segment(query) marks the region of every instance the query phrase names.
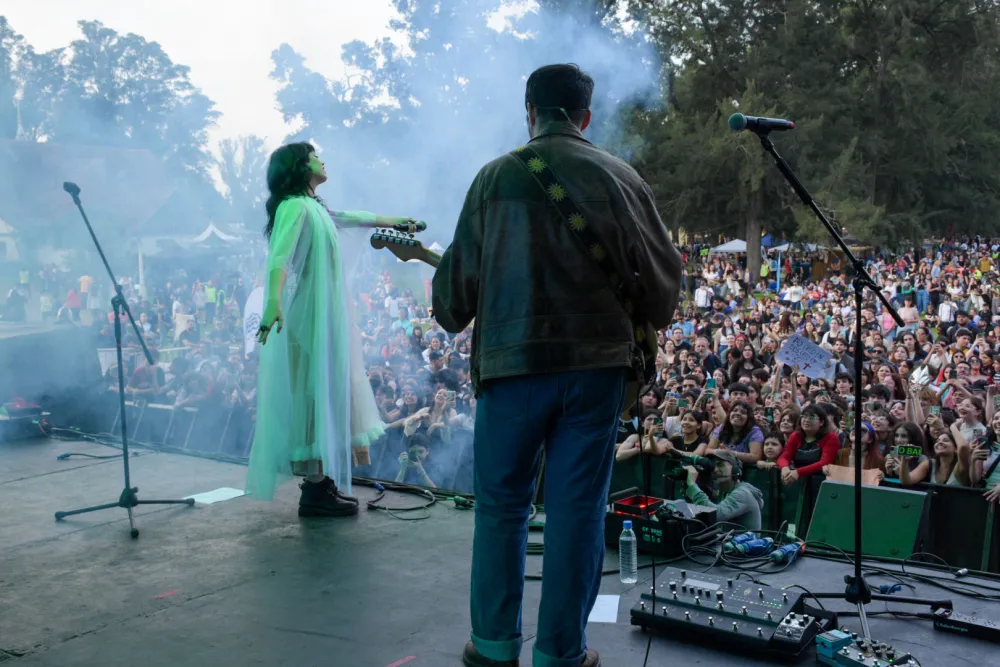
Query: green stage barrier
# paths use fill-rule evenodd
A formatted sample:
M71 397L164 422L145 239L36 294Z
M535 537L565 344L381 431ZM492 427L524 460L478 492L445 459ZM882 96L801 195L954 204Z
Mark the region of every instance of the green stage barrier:
M864 487L862 491L864 551L869 555L892 558L903 558L921 550L941 557L953 567L1000 573L1000 549L995 548L997 535L1000 530L1000 513L983 499L983 489L927 484L902 489L897 480L887 479L878 487ZM854 544L854 485L828 481L821 475L804 478L791 485L782 484L778 470L747 469L746 480L763 492L765 499L761 522L765 529L778 530L785 521L799 538L825 542L850 552ZM632 487L644 488L639 458L613 464L611 493ZM673 499L680 495L681 487L665 477L665 457L652 457L650 492L654 497Z

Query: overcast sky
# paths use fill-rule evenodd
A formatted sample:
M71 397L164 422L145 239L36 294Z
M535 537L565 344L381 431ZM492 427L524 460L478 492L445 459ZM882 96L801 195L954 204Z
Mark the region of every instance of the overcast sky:
M214 144L219 138L251 133L265 137L272 148L276 146L287 131L275 106L275 86L269 78L271 50L287 41L306 57L309 67L333 79L344 74L339 54L342 45L355 39L367 42L389 34L388 22L394 13L389 0L295 0L286 4L270 0L2 0L0 14L6 15L13 28L40 52L63 46L80 37L77 20L98 20L120 33L132 32L159 43L174 62L191 67L191 81L213 100L222 114L212 138Z

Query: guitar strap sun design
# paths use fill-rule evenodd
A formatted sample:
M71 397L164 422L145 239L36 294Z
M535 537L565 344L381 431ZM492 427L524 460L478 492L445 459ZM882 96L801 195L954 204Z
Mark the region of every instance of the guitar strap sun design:
M594 234L589 223L576 203L548 165L532 147L524 145L509 153L516 158L532 176L546 194L550 204L555 208L583 249L606 275L612 291L632 322L634 339L637 347L634 354L633 366L640 382L651 383L655 377L656 335L651 326L635 323L634 303L627 294L625 282L612 265L606 248Z

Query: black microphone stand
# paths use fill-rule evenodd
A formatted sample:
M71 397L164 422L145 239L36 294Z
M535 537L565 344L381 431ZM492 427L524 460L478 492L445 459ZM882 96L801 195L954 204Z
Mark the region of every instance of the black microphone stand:
M880 301L893 318L899 327L906 326L902 319L867 271L863 263L854 255L837 229L827 218L783 158L779 155L769 137L769 130L758 130L759 139L765 151L773 157L777 167L804 204L810 208L836 242L856 272L853 281L855 300L854 389L854 407L856 416L854 422L854 470L855 537L853 554L854 574L845 576L847 587L845 593L818 593L817 598L841 598L857 607L864 641L871 643L871 638L865 606L873 600L938 607L942 601L911 597L876 594L865 580L862 571L862 470L863 458L862 441L863 421L860 417L859 411L863 403L862 386L863 352L861 345L863 333L861 312L864 300L864 289L868 288Z
M68 511L55 512L55 520L59 521L68 516L121 507L127 510L130 528L130 534L133 539L138 538L139 532L135 525L133 508L139 505L164 504L194 506L194 499L170 500L138 500L138 488L131 486L125 398L125 386L123 364L121 314L123 310L127 316L143 350L148 365L153 366L152 356L136 323L118 282L82 206L79 196L80 189L76 184L67 182L63 187L71 196L85 223L110 278L116 294L112 299L118 370L119 404L121 427L121 440L124 469L124 488L117 502Z

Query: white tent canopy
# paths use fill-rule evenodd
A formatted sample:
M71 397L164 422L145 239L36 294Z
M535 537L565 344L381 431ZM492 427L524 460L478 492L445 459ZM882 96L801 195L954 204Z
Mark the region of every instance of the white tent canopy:
M194 237L175 240L182 245L199 245L208 241L213 237L224 242L231 242L240 241L239 237L225 233L212 223L209 223L208 227L200 234Z
M710 250L710 254L742 254L747 252L747 245L745 241L736 239L738 240L733 240L719 246L715 247Z

